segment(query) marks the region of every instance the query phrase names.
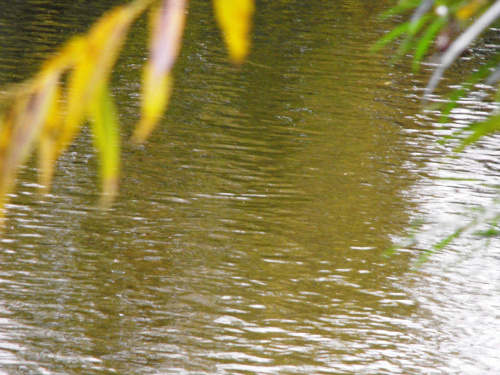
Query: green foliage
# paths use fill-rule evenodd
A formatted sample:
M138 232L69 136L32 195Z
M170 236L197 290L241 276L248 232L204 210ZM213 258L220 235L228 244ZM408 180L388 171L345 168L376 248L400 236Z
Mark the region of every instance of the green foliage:
M400 40L398 56L413 53L413 70L417 72L425 58L432 53L438 53L437 64L429 81L423 98L426 103L446 71L462 54L469 47L500 18L500 2L491 0L400 0L394 7L384 14L384 17L397 15L406 17L406 13L413 12L409 19L388 33L378 41L373 49L377 49ZM500 54L493 54L486 63L482 63L479 69L471 74L459 87L448 94L447 100L432 104L433 109L441 110L441 122L448 121L451 111L459 105L459 101L480 82L484 82L488 85L496 85L500 79ZM499 215L490 215L490 210L484 209L482 213L466 224L454 229L452 233L436 241L429 250L423 253L416 263L421 264L434 252L441 250L465 233L482 224L490 225L490 229L481 232L484 237L497 235L498 231L496 227ZM474 123L452 136L460 139L460 145L454 150L459 153L466 147L475 143L483 137L500 130L500 115L492 113L486 121ZM411 237L390 249L389 254L402 247L414 246L419 241L419 237L423 234L420 229L415 229ZM500 98L497 93L496 102Z
M423 60L423 59L431 47L433 42L440 31L445 27L447 23L447 19L444 17L440 17L432 21L432 22L429 26L422 34L420 38L416 43L413 61L413 70L417 72Z

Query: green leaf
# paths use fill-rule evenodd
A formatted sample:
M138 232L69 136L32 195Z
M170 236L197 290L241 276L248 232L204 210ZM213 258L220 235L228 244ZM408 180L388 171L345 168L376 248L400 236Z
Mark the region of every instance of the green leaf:
M413 61L413 68L415 72L419 69L422 60L439 31L447 24L447 19L444 17L440 17L432 22L432 23L426 30L420 38L415 49Z
M459 147L455 149L456 152L460 152L467 146L478 141L481 138L496 131L500 130L500 115L491 116L487 121L470 125L467 130L473 132L462 141Z
M433 15L426 14L421 17L415 22L409 22L408 32L406 37L403 41L398 50L398 56L402 56L409 52L414 46L416 42L414 37L420 30L428 21Z
M465 226L457 229L451 234L446 237L434 245L433 248L422 253L417 260L415 266L417 268L427 261L430 256L436 252L443 249L451 243L455 239L459 237L469 226Z
M376 52L380 50L388 44L402 35L408 32L410 25L409 21L400 25L393 29L388 33L386 34L375 43L371 48L371 52Z
M420 0L405 0L403 1L399 1L398 4L386 11L381 14L380 17L381 19L385 19L391 16L398 15L403 13L411 9L417 8L420 4Z
M443 104L438 106L437 108L441 108L441 113L440 122L443 123L449 121L449 116L452 110L457 107L459 101L474 85L483 80L491 74L491 69L499 64L500 60L500 54L492 56L488 62L480 67L480 68L469 77L467 81L463 83L460 87L452 91L448 96L448 101Z

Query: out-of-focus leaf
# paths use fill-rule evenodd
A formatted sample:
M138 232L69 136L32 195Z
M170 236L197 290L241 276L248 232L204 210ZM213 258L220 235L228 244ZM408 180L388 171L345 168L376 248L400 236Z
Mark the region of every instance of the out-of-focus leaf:
M388 17L401 14L411 9L414 9L420 5L421 0L403 0L405 1L400 1L394 6L388 10L382 13L380 16L383 19L388 18Z
M163 114L170 98L172 89L171 71L179 53L185 22L187 0L164 0L162 6L153 12L151 24L152 24L152 37L150 45L150 58L143 71L142 96L142 109L141 120L137 127L133 137L136 142L141 142L146 139Z
M250 33L252 25L252 18L255 6L254 0L213 0L215 15L218 23L224 35L224 39L231 59L234 63L239 64L243 62L249 52L250 46Z
M118 161L118 134L116 117L111 100L106 90L111 71L130 25L135 18L157 0L136 0L128 5L116 8L103 16L86 36L74 38L55 55L46 61L37 75L32 80L11 90L2 98L0 118L0 227L5 213L4 209L8 194L13 187L17 171L29 155L37 139L39 148L40 182L48 188L51 182L56 159L72 139L83 121L90 115L94 120L94 131L96 135L96 145L102 158L102 174L107 195L111 196L116 192ZM61 76L70 71L65 106L61 107Z
M95 99L95 92L96 88L108 81L112 69L131 22L150 4L151 0L133 2L129 5L117 8L107 13L89 32L87 36L74 38L62 49L61 53L49 60L40 74L55 69L73 69L70 75L69 80L66 108L61 107L59 100L53 102L52 111L53 115L49 116L48 121L42 133L39 156L41 171L40 183L47 190L50 186L56 160L72 140L88 114L89 107ZM65 118L61 117L61 112L65 112Z
M435 0L421 0L420 4L413 14L411 19L410 22L414 24L416 23L431 9L435 2Z
M473 0L468 2L454 13L458 20L464 21L468 20L477 14L488 2L487 0Z
M475 225L475 221L458 228L454 230L455 231L440 241L433 245L432 249L426 251L421 254L417 260L415 267L417 268L421 266L429 259L431 255L447 247L451 242L459 237L463 233Z
M73 64L74 48L78 44L76 40L67 44L60 53L47 61L35 78L28 82L26 86L17 91L10 100L13 104L3 119L0 138L0 198L2 202L0 209L2 216L4 204L7 200L6 196L12 187L18 169L28 156L37 137L44 139L41 146L44 150L48 144L45 130L40 131L48 124L53 123L49 127L53 126L55 106L58 101L59 81L61 74ZM42 183L49 184L52 173L49 167L50 163L46 159L39 162L42 167L42 174L40 179Z
M398 56L402 56L409 52L414 46L415 42L415 36L425 25L429 20L432 16L430 14L426 14L421 17L414 23L410 22L406 37L403 41L398 50Z
M440 123L444 123L448 121L451 113L453 109L457 107L459 101L466 93L472 86L472 84L468 83L467 84L463 84L448 95L448 101L442 105L438 105L437 108L441 107L441 111L439 121Z
M432 93L441 79L445 71L480 34L500 16L500 1L497 1L485 12L466 30L455 40L441 57L440 64L435 70L429 82L424 94L424 97L428 98Z
M78 36L73 38L62 47L59 53L53 56L44 63L37 77L42 77L50 74L53 72L58 72L60 74L74 67L81 58L84 50L85 38Z
M418 71L421 62L423 58L429 49L434 39L441 29L446 25L447 21L446 17L440 17L433 22L426 30L420 38L416 47L413 59L413 67L414 71Z
M408 32L411 23L407 22L400 25L393 29L388 33L386 34L375 43L370 49L374 52L378 51L384 47L389 43L396 39L402 35Z
M171 96L172 88L172 81L171 74L160 76L155 80L151 79L152 73L147 65L143 75L142 96L143 98L141 120L137 126L133 136L133 141L137 143L142 143L149 135L161 118Z
M16 174L19 167L25 160L32 148L34 141L38 135L41 127L45 121L55 94L56 88L58 83L57 76L48 76L37 82L31 89L26 92L20 94L10 112L2 120L0 134L0 226L4 215L4 206L15 179Z
M83 38L75 37L62 48L60 53L47 60L37 76L39 80L47 79L45 77L53 76L55 81L55 85L52 98L50 101L46 118L42 126L42 130L39 137L38 148L39 174L39 182L42 187L44 193L47 193L50 189L56 161L60 153L61 144L60 140L63 132L63 123L62 119L60 79L61 75L69 69L73 67L81 56L80 55L83 48Z
M470 76L467 81L463 83L460 87L454 90L448 95L448 99L446 103L438 107L441 108L441 113L440 122L443 123L449 120L449 116L452 110L457 107L459 99L461 98L476 84L490 75L491 69L495 66L499 64L500 60L500 53L491 57L489 61L478 69L475 73Z
M496 84L500 81L500 66L497 66L485 81L485 84L488 85L492 86Z
M81 44L79 50L75 51L78 57L78 61L69 78L66 120L61 139L61 150L66 147L78 131L88 112L88 107L96 98L96 89L107 82L113 66L116 60L119 49L124 41L129 27L136 15L131 7L122 6L107 13L100 20L90 31L88 35Z
M39 169L39 182L42 187L44 193L46 193L50 190L56 162L59 152L58 146L63 124L61 115L60 94L60 87L56 86L48 111L46 120L43 126L39 139L38 151Z
M489 134L496 132L500 130L500 115L491 116L487 121L479 123L474 124L468 127L467 131L473 132L463 140L460 145L455 151L458 152L462 151L465 147L476 142L481 138Z
M103 185L103 203L110 203L113 199L117 192L120 157L120 145L118 121L114 103L110 95L107 85L104 84L96 90L96 96L90 106L90 114L94 139L94 143L100 157L100 174Z

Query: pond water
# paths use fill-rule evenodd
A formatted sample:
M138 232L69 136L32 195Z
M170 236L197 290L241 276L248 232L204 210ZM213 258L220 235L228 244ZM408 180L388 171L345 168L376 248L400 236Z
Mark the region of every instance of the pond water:
M91 136L86 129L59 164L51 196L39 198L33 162L23 169L11 204L6 231L0 243L0 374L481 374L500 374L500 252L500 242L494 237L488 242L467 234L422 267L413 271L414 260L433 240L450 228L441 225L418 246L387 259L381 255L393 242L403 238L413 220L423 217L431 222L452 224L474 216L468 208L488 204L500 183L499 138L492 137L454 160L446 156L453 145L441 146L435 140L490 109L472 97L453 115L450 126L440 129L433 114L421 112L419 98L426 76L412 76L404 64L388 64L389 51L370 55L367 48L394 24L376 18L390 3L351 0L321 1L259 1L256 18L254 47L248 63L239 70L229 66L208 2L192 1L182 54L176 69L175 95L164 121L144 147L134 148L128 139L138 118L139 76L146 54L147 29L142 18L134 28L114 74L114 95L120 110L124 143L120 195L111 210L98 210L99 184ZM72 34L84 31L104 11L120 1L29 1L4 3L0 17L0 86L30 78L44 57Z

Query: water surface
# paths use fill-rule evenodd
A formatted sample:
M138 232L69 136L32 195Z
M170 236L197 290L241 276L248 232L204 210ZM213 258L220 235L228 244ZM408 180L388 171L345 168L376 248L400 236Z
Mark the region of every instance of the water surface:
M32 163L21 171L17 193L11 204L7 231L0 244L0 374L482 374L499 370L498 339L498 248L495 238L487 250L474 236L467 236L416 273L410 270L422 248L402 252L387 261L381 254L403 234L412 220L423 215L437 221L436 212L457 219L468 205L485 205L494 194L498 176L494 140L452 162L445 157L447 149L434 143L440 133L431 114L419 115L421 78L412 76L403 65L390 65L384 55L369 55L368 46L392 25L376 18L388 6L383 2L345 1L260 1L256 18L254 48L247 64L239 70L227 65L225 52L208 3L192 0L183 53L177 67L174 99L162 125L144 147L133 148L128 139L137 120L140 69L146 56L144 19L133 30L114 75L114 95L120 108L124 146L120 196L110 211L98 211L99 185L91 137L87 129L60 162L52 194L43 200L36 193L36 178ZM33 73L43 57L73 33L83 31L100 14L118 1L49 2L34 0L6 5L0 19L2 83L23 81ZM474 101L458 122L484 110ZM473 175L481 183L449 178Z

